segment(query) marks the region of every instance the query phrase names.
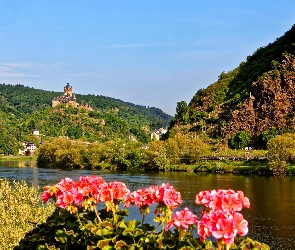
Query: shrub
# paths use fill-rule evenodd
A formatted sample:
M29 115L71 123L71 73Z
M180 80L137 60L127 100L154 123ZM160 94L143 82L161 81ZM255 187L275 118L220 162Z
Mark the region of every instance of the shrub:
M18 243L24 236L26 232L32 229L37 223L41 223L45 221L48 216L54 211L54 205L49 203L45 206L40 198L38 191L34 187L30 187L24 182L14 182L10 183L8 180L0 179L0 223L0 249L5 250L11 249L18 244Z

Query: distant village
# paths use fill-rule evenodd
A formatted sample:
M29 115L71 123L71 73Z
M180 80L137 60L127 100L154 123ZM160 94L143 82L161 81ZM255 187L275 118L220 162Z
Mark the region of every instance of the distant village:
M73 94L72 87L68 82L67 84L64 88L64 93L63 95L58 97L54 97L52 101L52 107L56 107L60 104L65 104L67 108L68 107L72 106L73 107L86 109L91 111L94 109L87 103L79 104L76 100L75 94ZM22 146L19 150L18 155L22 156L27 155L35 155L37 147L35 143L33 142L24 142L23 141ZM162 128L154 130L151 133L151 140L160 140L161 138L168 130L167 128ZM40 133L36 128L32 133L34 135L39 137ZM144 147L147 148L147 146Z

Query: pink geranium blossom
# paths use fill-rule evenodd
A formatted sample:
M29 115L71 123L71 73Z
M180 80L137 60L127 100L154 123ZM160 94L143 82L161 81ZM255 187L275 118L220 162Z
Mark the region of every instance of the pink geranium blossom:
M172 185L171 187L170 184L165 184L163 183L155 192L155 202L158 203L162 202L163 203L167 206L171 208L171 209L175 208L182 203L180 192L177 192Z
M242 191L238 191L236 192L230 189L228 190L219 189L219 190L202 191L197 194L195 202L198 204L204 204L207 209L203 210L203 215L201 219L198 224L198 232L200 236L201 240L204 240L212 234L215 238L219 240L223 240L227 244L231 244L234 240L235 236L238 234L242 236L246 235L248 231L248 223L241 214L236 211L241 211L243 207L249 208L250 204L249 199L245 197Z
M223 239L226 244L230 244L233 243L237 230L234 226L233 220L233 216L229 216L228 218L219 218L216 224L216 230L212 231L212 235L217 239Z
M66 208L72 205L78 205L83 199L83 195L76 190L78 189L73 188L72 189L65 191L60 195L59 195L57 200L56 203L57 206L62 208Z
M184 210L182 211L177 211L175 215L173 216L171 221L167 223L166 228L168 230L173 226L177 227L175 228L186 229L191 225L195 224L197 221L197 216L192 213L188 208L184 208Z
M152 196L149 189L145 188L144 189L140 189L131 193L130 194L129 198L126 201L124 206L127 207L131 205L135 205L139 207L145 207L151 205L153 202Z
M100 190L100 200L103 201L124 200L126 200L128 195L130 194L130 190L128 189L124 183L120 182L112 182L108 183L105 183L101 185Z

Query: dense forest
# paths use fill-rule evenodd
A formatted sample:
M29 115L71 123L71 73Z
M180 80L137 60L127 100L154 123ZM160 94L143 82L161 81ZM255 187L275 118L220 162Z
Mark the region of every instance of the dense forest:
M104 142L109 140L122 139L128 141L132 140L147 143L150 141L151 131L163 127L168 127L172 117L157 108L151 107L146 107L124 102L120 100L103 96L85 95L76 95L77 103L87 103L91 105L91 110L71 106L67 108L65 104L61 104L53 108L51 107L53 98L64 94L60 92L52 92L26 87L22 85L15 85L0 84L0 148L3 154L15 154L23 141L31 141L39 145L45 141L49 141L56 137L63 136L75 140L79 139L85 142ZM33 136L32 132L36 129L40 132L40 136Z
M276 39L276 41L258 49L236 68L228 72L222 72L219 76L217 81L204 89L201 89L196 93L188 104L184 101L177 103L176 114L172 121L167 136L173 137L173 135L179 131L204 138L218 149L226 144L233 148L240 148L246 145L251 145L256 148L264 148L268 140L275 135L295 130L295 101L295 29L295 25L281 37Z

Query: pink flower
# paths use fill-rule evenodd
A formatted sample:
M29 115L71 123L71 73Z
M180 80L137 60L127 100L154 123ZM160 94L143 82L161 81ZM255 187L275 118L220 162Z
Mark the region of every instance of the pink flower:
M69 190L73 187L75 186L75 182L71 179L67 177L63 179L59 182L59 183L55 185L58 189L62 192Z
M237 232L237 230L235 229L232 216L228 217L230 218L219 218L216 225L216 230L212 231L212 235L217 239L221 239L222 238L226 244L230 244L234 242L234 238Z
M130 194L130 191L123 182L116 182L105 183L101 185L100 190L100 200L103 201L124 200L126 200L129 194Z
M182 203L180 192L177 192L172 185L171 187L170 184L165 184L163 183L158 189L155 193L155 198L156 198L155 202L159 203L160 202L164 203L165 205L170 207L171 209L175 208Z
M177 228L183 229L187 229L189 226L190 225L195 224L197 220L197 216L192 213L188 208L184 208L184 210L182 211L177 211L175 215L173 216L171 221L168 224L167 222L166 229L168 230L173 226L175 226Z
M45 202L47 202L49 199L50 198L53 196L51 195L50 191L44 191L41 196L42 200Z
M83 195L80 193L74 188L71 189L64 192L60 195L58 197L56 203L57 206L62 208L66 208L72 205L78 205L83 199Z
M151 205L153 202L153 198L152 200L151 194L148 189L144 188L146 189L140 189L131 193L130 192L130 196L126 201L124 206L127 207L131 205L135 205L139 207L143 207Z
M212 234L209 228L211 225L210 221L210 217L209 217L208 213L205 213L200 221L198 221L198 233L200 237L200 240L203 241Z
M234 225L237 230L237 233L241 236L245 236L248 232L248 221L244 219L242 214L238 213L235 213L233 219Z
M195 200L197 204L203 204L209 209L203 211L203 215L201 219L198 224L198 232L202 241L212 234L216 239L221 239L227 244L231 244L234 240L236 234L243 236L247 234L248 230L248 223L241 214L236 211L241 211L243 207L250 208L250 203L248 198L244 196L243 191L238 191L236 192L230 189L228 190L218 189L220 190L202 191L197 195Z
M101 185L105 183L105 182L101 177L97 176L87 176L85 177L81 176L79 180L76 184L79 194L80 193L86 198L91 198L93 197L96 201L97 204L100 200L100 189Z

